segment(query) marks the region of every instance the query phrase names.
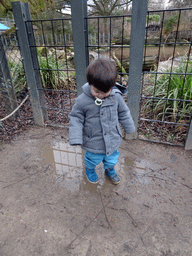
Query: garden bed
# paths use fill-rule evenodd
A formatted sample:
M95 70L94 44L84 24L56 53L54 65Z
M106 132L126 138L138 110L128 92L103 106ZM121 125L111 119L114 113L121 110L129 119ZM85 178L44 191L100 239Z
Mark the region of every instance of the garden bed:
M67 92L69 93L59 91L55 91L45 91L45 97L46 107L50 109L47 110L48 116L48 121L45 122L45 125L49 125L68 126L69 120L68 115L75 101L77 94L73 92ZM7 119L0 124L0 143L5 142L9 142L18 135L29 128L34 125L34 121L33 116L30 100L28 99L21 107L17 113L17 115L13 121L11 118ZM4 106L4 102L0 99L0 119L1 119L8 115L6 114ZM20 104L28 92L26 90L17 100L18 105Z

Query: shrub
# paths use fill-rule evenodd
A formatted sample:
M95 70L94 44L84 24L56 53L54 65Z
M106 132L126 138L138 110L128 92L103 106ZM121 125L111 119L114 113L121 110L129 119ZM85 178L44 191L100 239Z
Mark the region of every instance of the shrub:
M41 54L39 50L37 48L39 62L40 70L42 81L44 88L59 89L75 89L75 72L72 72L70 76L66 71L59 71L67 68L65 65L65 60L57 60L56 62L56 57L52 52L52 55L49 51L44 58ZM70 63L68 63L68 69L72 69L71 65L69 68ZM70 81L70 88L67 87L69 87L68 85Z
M163 98L182 100L192 100L192 75L179 75L161 74L163 75L158 75L157 80L155 75L151 75L151 85L147 86L144 90L144 94L150 96L154 97ZM189 120L191 115L192 104L191 102L166 100L161 99L156 103L157 99L148 99L145 104L143 110L146 114L150 112L153 105L153 113L157 119L161 118L163 120L165 116L171 121L181 121L183 118ZM173 69L174 73L192 73L192 63L191 60L188 64L187 72L186 71L186 58L184 58L179 67ZM156 90L154 85L156 80Z
M25 87L26 89L27 84L25 76L25 74L22 62L14 62L13 60L9 60L9 65L12 77L12 81L15 91L16 95L19 96L21 92L22 92Z

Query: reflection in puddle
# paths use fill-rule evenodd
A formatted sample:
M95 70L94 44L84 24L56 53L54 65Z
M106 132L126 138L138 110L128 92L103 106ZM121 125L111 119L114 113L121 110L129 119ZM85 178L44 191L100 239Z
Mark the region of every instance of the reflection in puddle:
M147 163L147 161L143 159L139 161L135 161L135 173L139 183L145 185L143 184L147 184L151 183L152 179L146 176L147 173L150 172L150 165L148 161Z
M148 162L146 159L134 159L124 157L124 169L126 173L127 171L129 175L129 179L133 181L138 185L146 185L152 182L152 178L147 176L153 171L151 170L156 171L159 169L161 169L161 166L160 165Z
M58 142L53 145L53 152L56 169L57 174L64 174L70 171L71 169L71 167L82 167L82 149L79 147L75 146L73 147L71 146L67 143L58 143Z
M54 163L55 169L55 175L58 182L69 190L73 192L77 191L81 188L81 189L86 190L93 192L97 192L97 189L114 190L114 185L107 181L104 173L103 163L101 163L96 167L96 171L99 178L99 183L96 185L90 184L87 180L85 176L84 169L84 153L80 146L70 146L69 142L59 141L54 141L52 147L44 151L45 161L50 163L50 162ZM116 170L120 176L120 177L124 176L124 159L119 159L119 160L115 167Z
M89 190L96 191L101 188L110 191L114 189L114 185L107 181L104 172L103 164L101 163L96 167L96 171L98 175L99 179L99 184L97 185L90 184L87 180L85 176L84 169L83 151L80 146L70 146L68 142L61 141L55 141L52 146L52 149L46 150L45 154L45 159L46 161L54 163L55 169L55 174L57 182L61 185L65 187L72 192L77 191L81 189L91 191ZM120 184L122 190L125 184L127 187L127 182L131 181L139 185L145 185L151 183L152 179L148 177L148 173L150 173L152 168L160 168L160 166L155 165L151 163L144 159L134 159L127 157L123 157L121 155L115 168L121 180ZM118 189L119 185L115 188ZM94 185L96 189L93 189Z
M55 142L53 145L53 153L55 166L55 170L58 177L59 176L57 180L63 185L70 190L73 191L79 190L80 184L83 178L82 175L82 168L83 164L82 151L81 147L77 146L70 146L69 143L61 142Z

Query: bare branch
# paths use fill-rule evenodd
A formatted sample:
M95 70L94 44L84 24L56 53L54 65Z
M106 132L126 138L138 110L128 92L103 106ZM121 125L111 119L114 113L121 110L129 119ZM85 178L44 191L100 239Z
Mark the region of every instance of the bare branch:
M132 2L132 0L121 1L119 0L101 0L99 1L93 0L93 4L88 4L88 6L92 8L92 14L97 14L102 16L102 15L106 16L108 15L112 15L113 12L116 8L124 6Z

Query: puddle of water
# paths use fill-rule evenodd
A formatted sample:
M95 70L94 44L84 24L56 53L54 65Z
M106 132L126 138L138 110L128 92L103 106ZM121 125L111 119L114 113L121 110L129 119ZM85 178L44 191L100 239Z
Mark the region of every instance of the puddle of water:
M152 170L156 171L162 168L161 167L161 166L157 164L150 162L145 159L138 159L124 158L124 170L129 172L129 176L131 180L135 179L135 181L139 186L139 184L146 185L152 182L152 178L147 176L152 172Z
M57 182L58 182L69 190L73 192L77 191L81 188L81 189L86 190L93 192L97 192L98 189L102 189L113 190L114 186L108 181L107 181L104 173L103 164L101 163L96 167L96 171L98 175L99 181L98 185L94 185L89 183L86 178L84 171L84 151L78 146L70 146L69 142L59 141L55 141L52 143L52 147L46 147L43 151L46 163L53 163L55 167L55 174ZM124 163L124 159L120 159L117 164L115 168L118 173L122 174L123 170Z
M114 189L114 185L107 181L104 173L103 164L101 163L96 167L96 171L98 175L99 179L99 184L95 186L87 181L84 171L84 153L80 146L70 146L68 142L60 141L53 141L52 147L46 148L44 150L45 161L48 163L53 163L55 167L55 177L58 183L66 188L72 192L79 191L81 186L81 189L94 192L101 188L110 191ZM154 164L150 163L144 159L137 159L137 160L127 157L120 157L118 162L115 168L121 180L122 185L126 179L126 172L129 171L130 176L129 180L133 180L136 184L140 184L145 185L151 183L152 179L146 175L150 172L151 165L154 168ZM159 166L155 166L156 169L161 167ZM118 185L116 188L118 189ZM95 187L95 189L92 188Z
M126 157L125 159L124 157L124 162L126 166L132 166L133 168L134 164L134 159Z
M55 177L58 183L59 183L63 186L64 186L69 190L73 192L79 190L81 181L83 180L82 171L83 161L82 150L79 146L75 146L73 147L69 145L69 143L61 141L62 142L55 141L52 143L52 147L44 148L43 152L44 154L46 164L47 163L53 163L55 168Z
M65 142L59 142L57 141L53 143L52 149L55 167L56 177L57 175L57 180L60 184L64 186L69 190L73 192L77 191L80 189L80 185L83 178L82 172L83 160L82 150L81 147L77 146L70 146L69 143Z
M150 173L150 163L144 159L143 159L135 161L135 169L134 167L135 173L139 183L144 185L148 184L152 182L152 179L144 175L146 175L149 171Z

